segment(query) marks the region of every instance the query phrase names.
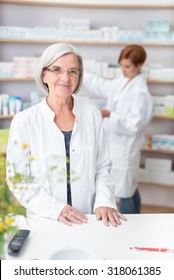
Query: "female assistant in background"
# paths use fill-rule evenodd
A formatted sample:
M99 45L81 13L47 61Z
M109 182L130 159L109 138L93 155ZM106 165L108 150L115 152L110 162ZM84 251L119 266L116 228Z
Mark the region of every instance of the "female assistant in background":
M151 120L153 113L153 101L148 89L147 83L145 78L141 71L146 58L146 53L143 47L139 45L127 45L121 52L118 59L118 62L122 71L122 75L120 78L112 80L108 80L101 78L94 74L85 71L84 80L83 84L91 93L107 99L106 109L100 109L102 115L105 119L105 127L109 141L110 157L113 164L111 173L115 183L115 196L120 198L120 213L140 213L140 208L141 204L140 195L137 186L137 172L140 161L140 152L144 142L145 129Z

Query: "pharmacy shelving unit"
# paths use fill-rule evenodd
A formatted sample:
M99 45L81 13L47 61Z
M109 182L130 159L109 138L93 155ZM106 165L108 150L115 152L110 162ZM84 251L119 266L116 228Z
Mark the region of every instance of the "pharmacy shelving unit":
M150 1L138 1L91 1L71 1L47 1L21 0L17 1L13 0L1 0L0 4L0 8L2 8L3 18L9 18L4 22L0 18L0 25L17 26L23 26L31 27L39 25L44 26L50 25L55 26L54 18L65 17L81 18L86 17L95 22L97 28L104 25L121 25L124 30L131 28L136 14L136 23L139 19L139 26L143 19L146 20L150 13L155 19L160 17L164 20L166 11L166 19L170 13L171 24L174 24L173 16L174 4L172 1L158 1L151 1L151 4L146 4ZM7 61L8 57L10 62L12 55L24 55L28 56L33 55L35 47L37 53L41 52L46 46L56 42L52 40L36 40L0 39L1 49L0 60ZM131 42L101 42L67 41L70 43L78 45L83 56L88 59L88 53L93 57L105 52L105 58L109 50L116 48L119 52L121 47ZM171 56L174 49L174 41L170 42L141 42L148 50L148 54L152 54L149 63L159 57L160 61L155 62L159 64L163 56L163 61L166 61L166 52L163 50L167 50L168 60L170 67L174 67ZM0 92L4 91L8 89L13 93L14 89L22 95L25 88L30 88L35 90L35 84L32 78L0 78ZM165 95L174 93L174 81L149 80L148 82L152 93L158 91L162 96L165 91ZM163 129L165 133L174 134L174 127L173 123L174 119L164 116L154 116L152 123L151 133L157 133L153 123L155 120L156 125ZM143 156L154 155L157 157L166 156L166 159L174 154L167 151L156 151L142 150ZM5 120L8 125L13 116L0 116L0 129ZM158 187L166 189L170 188L174 188L174 184L169 186L157 184L153 184L154 188ZM152 184L148 184L142 183L143 186L152 186ZM156 54L156 50L160 51L160 55ZM130 15L132 16L132 20L128 20ZM168 131L165 131L166 123ZM119 14L124 13L126 14L123 16ZM112 56L115 57L115 55L112 51ZM20 12L20 17L16 14ZM96 16L100 13L101 17ZM97 51L101 48L101 52ZM108 12L111 15L108 17ZM160 15L154 16L160 13Z
M0 42L3 43L15 43L38 44L50 44L58 42L58 40L46 40L28 39L10 39L6 38L8 39L0 39ZM107 46L112 45L110 46L115 45L113 46L119 45L123 46L124 45L130 44L130 42L129 41L125 42L110 42L92 41L79 41L71 40L73 41L68 40L68 44L69 43L81 45L105 45ZM174 47L174 42L141 42L144 46L158 46L156 47L163 46L169 46ZM139 44L140 42L135 42L135 41L132 43ZM61 42L67 42L66 40L61 40Z
M57 0L51 1L45 0L41 1L37 0L1 0L2 3L8 3L28 5L28 4L35 5L61 6L74 7L85 7L100 8L98 7L107 8L128 8L132 9L139 8L148 8L152 9L161 8L161 9L166 8L174 8L174 4L173 1L160 1L162 0L157 1L153 1L153 0L149 3L149 1L138 1L123 1L125 0L117 1L118 0L113 1L107 0L103 1L101 0L100 3L97 1L88 0L84 1L68 0Z

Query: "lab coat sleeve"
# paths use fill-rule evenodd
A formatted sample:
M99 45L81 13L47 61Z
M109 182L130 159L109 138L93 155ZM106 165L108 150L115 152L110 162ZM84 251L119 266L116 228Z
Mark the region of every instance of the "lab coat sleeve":
M24 120L16 115L12 121L10 131L9 139L7 147L7 166L6 170L7 178L7 183L10 189L21 204L28 210L40 216L57 219L65 204L55 198L47 192L45 188L38 183L32 176L30 168L31 163L31 159L29 138L28 127ZM22 179L19 179L21 176L22 175ZM31 180L27 180L28 177Z
M130 99L129 95L128 98L125 102L125 106L127 106L127 112L123 114L120 112L111 112L107 125L107 131L108 131L119 134L124 135L132 136L142 132L147 125L151 120L153 115L153 101L149 93L141 91L140 89L136 89L134 93Z
M84 71L83 86L88 90L94 95L99 96L97 97L107 98L108 96L111 92L109 89L114 87L110 85L114 84L112 83L114 82L106 79L104 79L92 73L90 73L86 71Z
M95 213L95 209L99 207L104 206L110 207L116 209L116 204L114 194L114 184L111 178L110 174L111 166L111 162L109 158L109 154L108 147L107 139L103 129L103 123L101 118L100 123L100 125L98 141L98 150L97 154L96 171L96 194L94 206L94 211Z

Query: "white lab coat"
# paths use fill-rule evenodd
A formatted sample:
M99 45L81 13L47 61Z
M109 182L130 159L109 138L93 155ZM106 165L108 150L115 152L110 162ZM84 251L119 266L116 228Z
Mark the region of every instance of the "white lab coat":
M148 90L146 81L142 73L129 81L127 78L123 77L113 80L105 80L85 71L84 80L84 86L92 93L101 97L107 98L107 103L106 108L112 112L109 118L105 118L105 127L109 143L110 157L113 164L111 173L115 183L115 195L122 198L132 197L137 187L137 173L140 157L140 151L144 142L144 133L146 127L151 120L153 113L153 100Z
M47 104L46 98L38 104L17 114L13 119L11 124L10 135L7 150L7 162L10 162L7 167L7 175L8 183L10 188L17 198L29 211L42 216L57 219L61 211L67 203L66 159L65 143L63 134L54 122L54 113ZM114 184L110 179L109 172L111 165L107 143L103 130L103 123L101 115L98 109L94 106L74 98L74 107L73 111L76 118L70 142L70 161L71 183L72 206L84 213L92 213L98 206L106 206L116 208L114 194ZM10 182L9 178L13 173L12 162L17 167L17 171L22 174L27 173L34 176L33 182L27 184L24 182L17 184L24 189L15 188L15 185ZM35 159L29 163L27 153L29 152ZM29 148L20 147L23 144L28 144Z

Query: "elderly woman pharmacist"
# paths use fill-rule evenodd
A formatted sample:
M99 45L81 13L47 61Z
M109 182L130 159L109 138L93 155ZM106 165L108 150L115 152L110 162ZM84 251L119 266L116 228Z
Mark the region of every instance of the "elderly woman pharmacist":
M68 44L58 43L50 46L42 53L36 74L36 81L39 88L48 95L38 104L17 114L12 121L7 152L7 178L10 189L21 203L28 210L38 215L55 219L67 225L74 223L79 224L87 222L87 217L85 214L95 213L98 220L102 220L106 226L110 223L114 226L121 223L120 219L125 220L125 217L116 210L114 195L114 186L109 176L110 164L106 140L103 131L103 123L101 115L97 108L76 98L75 95L80 89L83 77L83 65L81 56L73 46ZM15 171L21 174L26 174L33 178L32 181L27 183L27 188L25 180L20 180L17 185L14 183L13 176ZM24 150L28 150L30 157L24 157Z
M140 152L144 139L144 132L153 115L153 101L148 89L146 81L141 71L143 65L146 59L146 53L143 47L139 45L127 45L121 52L118 60L123 74L119 79L109 80L105 80L91 73L85 72L84 79L84 85L91 93L107 99L106 109L100 109L102 115L105 119L105 126L109 143L110 155L113 165L111 173L115 183L115 196L120 198L120 213L140 213L141 200L139 192L137 188L137 171L139 164Z

